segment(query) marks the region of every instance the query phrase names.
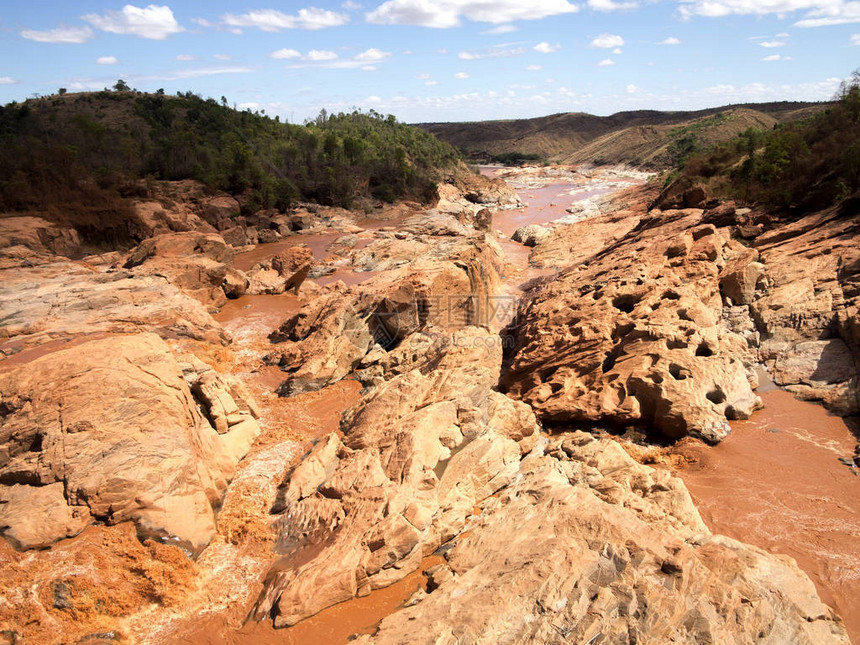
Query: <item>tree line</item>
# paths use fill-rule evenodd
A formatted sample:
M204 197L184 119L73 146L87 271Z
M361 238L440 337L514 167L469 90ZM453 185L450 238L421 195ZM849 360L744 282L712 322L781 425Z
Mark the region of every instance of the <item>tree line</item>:
M233 109L223 100L204 99L191 92L172 95L140 93L125 87L103 92L60 95L12 103L0 108L0 211L26 211L105 206L145 190L145 179L167 180L196 179L210 189L245 195L246 208L287 208L298 200L350 208L360 198L388 201L407 198L429 203L436 196L435 183L443 170L456 167L461 158L455 149L429 134L371 110L329 115L324 111L303 125L289 124L263 114Z
M791 123L781 124L768 131L750 128L734 140L689 154L673 178L691 184L706 184L714 196L730 197L746 203L758 203L772 209L804 211L823 208L857 195L860 190L860 70L842 84L833 105L812 117Z

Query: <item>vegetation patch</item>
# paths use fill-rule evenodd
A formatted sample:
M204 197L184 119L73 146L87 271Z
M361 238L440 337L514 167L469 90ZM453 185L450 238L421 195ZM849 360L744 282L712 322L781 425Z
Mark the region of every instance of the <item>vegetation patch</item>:
M373 111L329 115L324 111L314 120L298 125L280 122L278 117L230 108L226 100L204 99L190 92L176 96L122 90L75 94L64 93L51 97L10 104L0 108L0 211L80 211L119 208L124 197L138 193L145 178L169 180L194 179L203 182L208 189L246 195L251 206L284 209L298 200L348 207L358 198L392 201L406 198L428 203L437 197L435 184L444 170L457 167L461 158L455 149L423 131Z
M774 210L808 211L826 207L860 194L860 72L855 72L851 80L843 84L835 102L828 108L808 118L775 126L772 130L748 129L733 140L690 153L679 170L671 176L672 182L706 186L709 194L715 197L732 198L744 203L757 203Z

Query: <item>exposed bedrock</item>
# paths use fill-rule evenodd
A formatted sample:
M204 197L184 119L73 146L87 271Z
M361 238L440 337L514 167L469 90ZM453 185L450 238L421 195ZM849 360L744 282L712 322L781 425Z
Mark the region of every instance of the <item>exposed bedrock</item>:
M161 234L145 240L128 255L123 268L130 269L135 276L159 275L164 277L180 290L204 304L219 307L225 305L227 298L224 285L230 275L230 282L236 281L236 272L232 267L235 251L216 233L182 232ZM227 291L232 293L235 289L228 287Z
M457 643L643 643L814 644L850 642L840 622L818 598L813 584L792 560L707 532L682 482L668 473L635 463L617 443L579 432L561 434L520 461L517 474L511 484L481 503L482 514L470 520L467 534L461 535L444 554L446 562L434 568L429 593L418 591L406 608L384 619L373 636L362 636L355 642L367 644L407 643L453 645Z
M518 343L502 385L513 395L529 403L544 422L599 422L649 425L673 439L692 434L710 442L720 441L729 431L727 419L747 418L761 403L751 389L746 339L721 325L722 299L720 293L721 274L738 263L753 261L755 253L730 239L726 231L700 224L701 210L660 213L644 219L624 239L525 295L515 322Z
M361 637L359 642L402 643L513 642L587 642L601 634L603 642L745 642L848 643L840 623L818 598L812 584L792 561L709 533L682 482L667 471L651 469L634 461L617 443L582 433L566 433L548 440L541 436L530 408L493 390L501 365L501 352L481 328L467 327L428 347L416 367L379 385L343 417L343 437L333 434L321 439L288 476L275 509L281 558L270 570L251 616L260 620L271 617L277 627L289 626L330 606L389 585L421 567L424 556L442 553L446 562L433 568L428 592L419 589L405 608L384 619L376 635Z
M537 424L529 408L492 390L501 366L501 347L480 327L468 327L441 337L423 353L425 358L421 365L380 385L344 416L342 440L335 433L323 438L291 473L278 508L282 559L267 576L266 587L254 611L258 619L273 613L276 626L290 625L333 604L391 584L418 568L422 558L461 532L476 504L510 483L516 475L520 459L537 441Z
M857 362L860 357L860 323L857 315L860 304L860 252L855 244L860 229L860 214L832 209L808 216L765 233L756 239L755 244L760 253L769 289L749 303L750 313L761 335L760 358L771 370L774 380L802 398L821 401L839 415L860 414L858 395Z
M255 409L241 385L190 356L176 359L165 342L150 332L88 340L40 356L0 373L0 531L21 547L41 547L79 532L94 521L116 523L133 519L142 531L175 536L195 547L205 545L215 533L215 512L234 468L259 433Z
M278 365L289 375L278 391L283 395L291 395L325 386L347 376L364 361L364 367L376 362L373 357L396 349L407 337L416 332L442 333L469 325L487 325L492 317L492 297L497 291L500 254L497 244L483 235L439 240L432 244L414 242L415 255L408 264L383 273L350 288L333 290L315 299L286 321L270 337L280 345L265 360ZM400 351L419 350L408 346ZM383 241L380 248L389 242Z
M727 420L746 418L760 403L753 391L758 381L751 367L764 362L778 383L807 398L822 400L836 411L847 415L858 411L855 360L857 348L857 254L851 242L858 221L835 212L819 214L773 228L750 245L734 239L740 228L727 222L742 221L731 204L708 211L693 209L644 213L614 214L560 228L535 250L562 248L592 232L605 240L602 250L574 256L575 262L553 279L538 284L523 297L513 331L518 339L501 384L511 395L528 402L547 423L594 422L649 425L670 438L692 435L715 443L729 431Z
M109 265L119 261L117 254L110 254L106 264L49 260L30 263L36 257L25 252L17 261L18 266L0 269L0 310L4 311L0 324L0 340L8 341L10 348L3 347L0 351L6 355L22 348L85 334L102 333L132 333L143 330L154 332L163 338L190 338L219 344L228 342L228 335L213 319L199 301L183 293L161 275L135 276L129 271L112 269ZM92 258L95 263L102 258ZM20 267L21 261L29 263Z

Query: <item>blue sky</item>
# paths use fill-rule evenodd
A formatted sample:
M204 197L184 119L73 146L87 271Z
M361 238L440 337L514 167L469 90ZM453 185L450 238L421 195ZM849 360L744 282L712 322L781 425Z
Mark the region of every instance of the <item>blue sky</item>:
M860 0L367 0L291 2L223 0L132 5L88 0L7 0L0 5L0 103L65 89L71 92L111 87L120 77L139 90L190 91L298 122L325 110L373 109L408 122L519 118L574 111L605 115L627 109L696 109L740 102L827 99L860 62Z

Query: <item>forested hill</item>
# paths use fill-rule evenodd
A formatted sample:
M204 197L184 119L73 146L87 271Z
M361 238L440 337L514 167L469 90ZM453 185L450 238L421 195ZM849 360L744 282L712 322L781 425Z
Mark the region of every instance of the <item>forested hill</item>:
M771 129L776 125L812 114L826 108L826 103L781 102L777 103L736 105L691 112L664 112L647 110L623 112L604 117L581 113L565 113L530 119L460 123L425 123L418 126L456 147L470 160L509 163L519 160L563 163L632 164L646 169L659 170L676 166L689 153L733 138L749 128Z
M459 164L459 153L425 132L374 112L327 115L323 112L314 122L295 126L261 114L231 109L225 100L203 99L190 92L176 96L125 91L61 94L0 107L0 213L32 211L89 211L119 207L123 198L140 191L145 179L198 179L209 188L247 196L243 203L258 207L284 208L297 200L348 207L361 198L388 201L404 198L430 202L435 196L435 182L441 170Z
M856 213L860 202L860 73L855 72L850 82L843 83L838 99L811 117L783 124L778 127L765 130L750 128L734 139L693 153L686 157L679 170L668 176L666 188L657 205L673 205L687 191L700 188L707 196L735 200L741 203L762 205L772 212L783 211L799 215L840 204L846 213Z

